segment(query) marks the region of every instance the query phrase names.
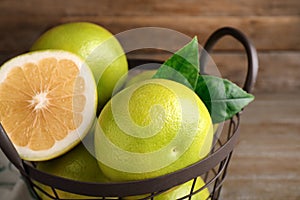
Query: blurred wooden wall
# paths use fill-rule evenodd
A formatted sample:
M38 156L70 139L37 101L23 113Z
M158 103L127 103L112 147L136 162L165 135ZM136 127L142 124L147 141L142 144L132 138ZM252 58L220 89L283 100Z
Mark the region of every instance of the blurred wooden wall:
M218 28L225 26L236 27L245 33L253 42L259 53L260 69L255 91L260 92L300 92L300 0L216 0L212 1L196 0L171 0L167 1L157 0L38 0L0 0L0 60L1 64L8 59L14 56L27 51L37 37L50 27L61 23L73 21L88 21L97 23L105 27L115 34L134 28L149 26L170 28L192 37L197 35L199 42L203 45L208 36ZM223 39L216 47L213 56L215 62L225 77L232 75L239 77L243 76L241 71L246 64L245 55L241 46L234 40L228 37ZM170 56L162 52L150 51L130 54L131 57L142 57L164 59ZM175 44L173 48L181 48ZM162 42L166 39L160 38Z

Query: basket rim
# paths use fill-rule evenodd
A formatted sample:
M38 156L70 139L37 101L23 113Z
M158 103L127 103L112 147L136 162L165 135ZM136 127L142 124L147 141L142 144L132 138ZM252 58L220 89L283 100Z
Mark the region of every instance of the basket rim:
M31 185L35 186L34 180L35 181L54 188L68 192L82 195L93 196L102 196L111 197L116 196L120 197L152 193L160 191L164 191L177 185L179 185L204 174L216 166L228 156L233 150L238 138L239 132L240 115L239 113L229 120L233 123L235 117L236 119L236 125L232 131L232 133L225 143L201 160L191 165L176 171L158 177L141 180L118 182L101 183L99 182L88 182L78 181L50 174L46 172L38 170L31 162L22 160L19 167L17 167L22 175L28 180ZM137 65L152 63L162 63L162 61L151 59L128 59L129 67L131 68Z
M25 171L23 175L30 179L32 179L46 185L68 192L91 196L127 196L151 193L166 190L180 184L182 184L192 179L204 174L216 166L228 156L233 150L238 139L240 115L236 114L237 123L232 134L225 143L203 159L189 166L171 173L157 177L143 180L104 183L96 182L87 182L79 181L57 176L38 170L29 162L23 161L24 169Z
M154 178L137 181L98 183L84 182L76 181L52 175L38 170L29 162L21 160L15 151L8 151L14 148L9 141L2 126L0 126L0 139L1 137L0 143L1 147L8 156L8 157L24 177L28 180L31 185L35 185L32 180L38 181L43 184L48 185L67 192L91 196L104 196L109 197L117 196L119 197L150 193L167 190L172 187L183 183L202 175L210 170L226 159L229 159L232 152L237 141L239 133L240 114L238 113L236 116L230 119L230 123L234 123L234 127L224 144L223 144L206 157L192 165L174 172ZM212 34L207 41L204 47L204 49L208 51L200 56L200 72L204 72L206 57L218 40L227 35L231 36L238 40L243 46L245 48L248 60L248 66L246 79L243 87L247 92L251 92L256 80L258 69L258 61L256 49L244 34L235 28L227 27L219 29ZM150 59L128 59L129 64L137 63L142 64L146 62L156 62L161 63L161 61Z

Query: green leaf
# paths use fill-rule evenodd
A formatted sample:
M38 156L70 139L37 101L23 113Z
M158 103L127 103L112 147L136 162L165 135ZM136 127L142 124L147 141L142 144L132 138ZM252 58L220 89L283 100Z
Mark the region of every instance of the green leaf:
M210 113L213 123L220 123L230 118L239 112L254 99L254 96L246 92L238 86L228 80L212 76L199 74L199 51L197 38L195 37L191 42L178 51L171 57L163 63L152 78L159 78L172 80L183 84L193 90L199 96L206 106Z
M254 100L254 96L248 93L235 84L225 79L220 78L213 76L206 75L202 75L198 77L197 87L195 91L204 103L209 111L212 119L213 123L219 123L226 120L230 118L239 112L247 105Z
M181 83L194 90L196 89L199 70L199 55L198 42L197 37L194 37L193 40L178 51L171 57L163 63L156 73L152 78L160 78L172 80Z

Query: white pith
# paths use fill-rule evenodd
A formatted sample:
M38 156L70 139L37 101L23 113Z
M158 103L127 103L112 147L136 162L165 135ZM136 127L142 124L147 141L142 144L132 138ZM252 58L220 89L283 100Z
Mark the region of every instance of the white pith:
M48 92L42 92L40 93L39 93L34 96L33 97L31 101L30 99L30 105L34 107L34 110L38 110L42 109L47 108L49 101L47 97Z

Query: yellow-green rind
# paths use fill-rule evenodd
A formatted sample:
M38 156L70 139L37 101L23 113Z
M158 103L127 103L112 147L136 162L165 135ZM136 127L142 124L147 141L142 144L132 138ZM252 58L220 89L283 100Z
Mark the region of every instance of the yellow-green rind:
M31 47L31 51L47 49L60 49L72 52L78 55L84 59L90 67L97 83L98 99L98 112L111 97L114 88L116 84L120 79L123 76L128 72L128 66L126 56L122 47L117 39L106 29L96 24L85 22L70 22L72 23L67 23L56 26L50 29L40 36Z
M102 172L99 168L96 159L90 153L86 148L82 142L73 149L60 157L47 161L37 162L37 169L53 175L65 178L76 181L106 183L110 181ZM92 198L86 196L59 190L57 190L59 197L65 199L65 198L70 199L83 199ZM34 182L39 186L48 193L54 196L52 189L50 187L37 182ZM48 197L40 191L36 189L40 197L44 200L51 199Z
M174 200L182 198L190 194L191 190L194 180L192 180L185 183L170 189L165 192L154 197L154 200ZM191 197L191 200L207 200L210 195L208 188L205 188L201 189L205 184L202 178L200 177L198 177L195 184L193 191L194 192L200 189L202 190L195 194ZM123 199L130 200L134 200L144 198L150 195L137 195L139 196L126 197Z
M115 181L139 180L156 177L176 171L197 162L206 156L209 152L211 147L213 135L213 129L210 116L205 106L198 96L190 89L176 82L163 79L151 79L133 85L134 88L137 85L141 86L153 83L157 83L163 85L168 83L168 87L175 91L181 100L187 104L194 101L196 102L197 106L188 109L198 112L199 114L199 119L195 128L198 132L193 139L188 149L174 162L167 166L161 168L161 169L148 172L129 172L124 170L116 169L121 165L114 167L108 166L101 161L102 157L101 157L106 150L101 149L101 143L104 139L98 131L95 132L95 149L96 155L99 161L99 165L106 176ZM112 98L102 111L98 119L99 124L105 135L112 143L117 142L115 145L125 149L126 152L147 153L148 150L153 152L159 150L162 146L167 144L165 140L174 137L173 133L162 135L158 134L150 138L146 138L144 143L142 138L135 138L123 132L115 121L112 110L112 103L115 97L121 93L125 93L130 91L133 88L129 86ZM151 169L151 163L147 160L147 156L145 156L145 160L137 161L148 165ZM164 159L164 155L160 155L154 162L160 162ZM161 95L161 91L153 90L154 95ZM109 155L115 150L111 149ZM143 105L136 105L141 107ZM130 155L128 159L130 161Z

